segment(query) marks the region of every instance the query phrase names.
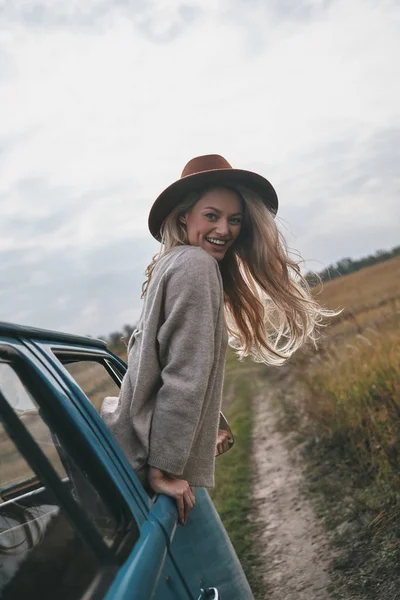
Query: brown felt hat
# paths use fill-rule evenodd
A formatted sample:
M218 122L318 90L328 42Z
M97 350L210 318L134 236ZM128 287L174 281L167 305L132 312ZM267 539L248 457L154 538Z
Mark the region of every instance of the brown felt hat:
M179 179L166 188L155 201L150 211L148 223L151 234L160 242L161 237L160 232L163 222L173 209L191 192L213 185L226 185L234 187L236 183L240 184L257 193L270 212L275 216L278 208L278 200L276 192L268 180L254 172L232 168L226 159L219 155L213 154L193 158L185 166Z

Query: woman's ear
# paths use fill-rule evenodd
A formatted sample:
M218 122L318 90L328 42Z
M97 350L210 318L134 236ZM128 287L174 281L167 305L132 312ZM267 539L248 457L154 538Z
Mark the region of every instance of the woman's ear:
M184 216L180 216L179 218L179 222L183 224L184 225L186 225L186 217Z

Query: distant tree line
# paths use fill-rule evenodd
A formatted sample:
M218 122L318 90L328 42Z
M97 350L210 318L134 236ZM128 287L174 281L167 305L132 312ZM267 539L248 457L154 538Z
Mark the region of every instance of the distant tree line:
M128 341L136 326L133 325L126 324L122 327L122 331L115 331L107 336L98 336L102 339L112 348L118 348L123 346L125 341L126 345Z
M305 276L310 286L316 286L322 279L322 282L328 281L352 273L361 269L390 259L400 255L400 246L397 246L390 251L378 250L375 254L356 260L349 258L343 258L335 264L329 266L317 274L309 271Z

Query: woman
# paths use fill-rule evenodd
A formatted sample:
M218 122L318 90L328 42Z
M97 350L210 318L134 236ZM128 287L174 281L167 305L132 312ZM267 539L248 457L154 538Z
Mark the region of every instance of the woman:
M163 246L146 271L147 280L143 286L144 307L137 327L128 344L128 369L123 381L119 398L105 398L101 415L119 442L144 485L154 492L166 494L176 499L180 522L184 525L195 502L194 487L213 487L215 457L228 449L233 437L220 415L224 362L228 340L241 357L249 355L257 362L280 364L309 339L314 339L314 333L321 316L328 315L313 299L297 263L288 256L284 242L274 222L278 201L275 191L268 181L256 173L235 169L220 155L207 155L190 160L184 169L181 178L166 189L153 204L149 217L149 231Z

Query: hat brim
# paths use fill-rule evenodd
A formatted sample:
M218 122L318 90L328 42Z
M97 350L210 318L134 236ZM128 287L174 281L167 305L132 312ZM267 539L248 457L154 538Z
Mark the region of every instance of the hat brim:
M152 235L159 241L161 240L160 230L163 223L166 218L175 207L178 204L190 193L197 190L212 184L225 185L241 184L258 194L260 198L271 213L275 216L278 208L278 200L277 195L273 187L268 180L254 172L243 170L227 168L200 172L182 178L176 181L164 190L155 201L150 211L148 222L149 229Z

